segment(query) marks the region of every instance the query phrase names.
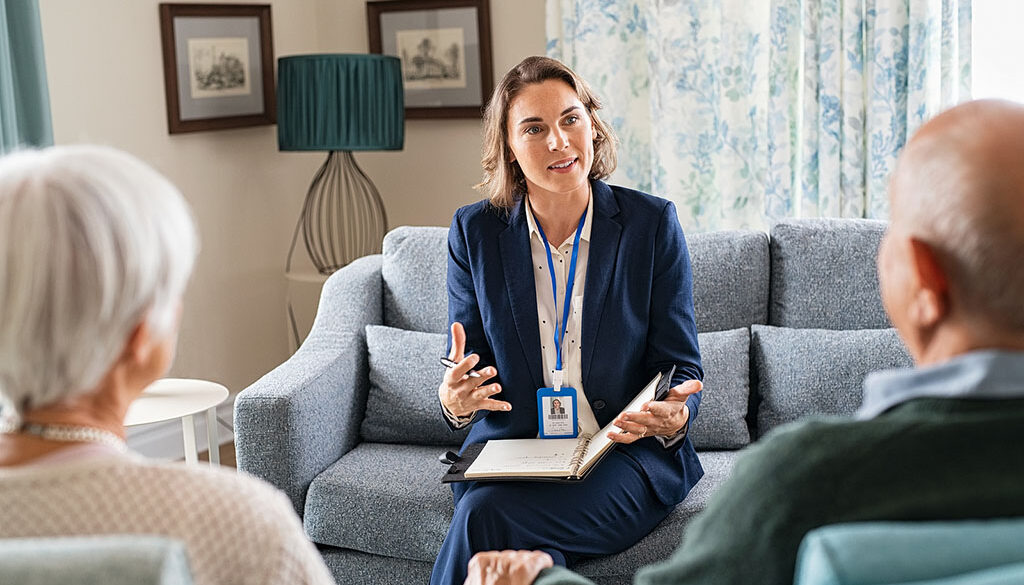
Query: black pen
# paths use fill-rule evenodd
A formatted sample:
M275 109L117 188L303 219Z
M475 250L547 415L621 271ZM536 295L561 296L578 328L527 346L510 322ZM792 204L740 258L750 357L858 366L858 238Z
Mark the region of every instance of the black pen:
M451 369L456 367L457 363L450 359L446 357L440 357L440 363L447 368ZM466 374L470 377L478 378L482 375L472 369Z

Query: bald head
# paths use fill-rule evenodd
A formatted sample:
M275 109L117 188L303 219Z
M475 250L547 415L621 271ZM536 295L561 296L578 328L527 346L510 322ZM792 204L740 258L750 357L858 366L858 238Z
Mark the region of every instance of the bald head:
M950 298L955 308L1004 331L1024 332L1024 201L1024 106L1005 101L979 100L950 109L925 124L907 145L893 176L891 190L891 228L923 241L933 249L949 281Z

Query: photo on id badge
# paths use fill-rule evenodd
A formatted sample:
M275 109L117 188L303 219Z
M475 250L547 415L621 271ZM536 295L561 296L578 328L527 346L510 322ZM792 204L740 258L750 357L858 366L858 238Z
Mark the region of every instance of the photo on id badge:
M538 409L540 433L540 438L570 438L577 437L576 392L573 388L562 387L558 392L551 388L543 388L538 391Z

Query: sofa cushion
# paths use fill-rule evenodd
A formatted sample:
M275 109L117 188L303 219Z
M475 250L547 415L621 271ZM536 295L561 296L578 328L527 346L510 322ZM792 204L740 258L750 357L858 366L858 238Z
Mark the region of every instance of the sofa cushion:
M461 445L469 429L452 432L443 421L437 398L437 387L442 375L441 366L435 361L446 352L446 335L402 330L386 326L368 325L366 329L370 385L365 413L361 428L363 440L370 442L428 445ZM690 435L697 449L727 449L743 447L750 439L745 419L749 400L749 333L746 328L729 331L698 334L705 374L705 390L702 396L701 408Z
M454 512L450 487L439 482L445 467L438 462L439 449L435 447L363 443L345 455L314 480L309 489L304 516L307 533L315 543L378 555L430 562L436 558ZM737 451L700 453L700 458L705 469L705 476L671 515L637 545L619 555L586 562L590 572L579 565L585 575L613 569L617 575L630 574L640 566L668 556L679 543L683 525L703 508L709 495L729 474Z
M719 331L767 323L768 314L769 258L767 234L761 232L739 231L721 231L688 236L687 241L692 267L695 318L699 331Z
M858 408L862 400L862 382L869 371L912 366L912 360L895 329L837 331L820 329L794 329L755 325L752 329L752 355L760 403L757 413L757 437L776 427L811 414L850 415Z
M770 241L771 269L769 324L784 327L838 329L876 329L891 327L881 302L876 265L877 250L886 228L886 222L860 219L805 219L781 221L772 228Z
M383 261L382 266L384 314L384 324L401 329L439 333L446 333L448 300L446 281L448 252L447 245L448 228L439 227L417 227L403 226L390 231L383 240Z
M303 518L307 533L314 542L384 556L434 562L454 512L451 489L440 481L446 467L437 461L444 448L423 446L362 443L341 458L313 480L308 491Z
M366 329L370 385L367 398L366 409L360 430L364 441L424 445L461 445L469 430L451 431L443 419L437 396L437 389L443 374L443 367L437 360L446 353L446 334L409 331L384 326L368 325Z
M1024 549L1019 545L1024 537L1024 519L1000 519L981 521L875 522L836 524L808 532L801 545L797 563L796 585L885 585L897 583L923 585L975 585L1018 584L1024 582Z
M690 437L696 449L736 449L746 445L751 441L746 420L749 400L749 355L750 337L748 328L741 328L728 331L699 333L698 340L705 377L699 413L690 430Z

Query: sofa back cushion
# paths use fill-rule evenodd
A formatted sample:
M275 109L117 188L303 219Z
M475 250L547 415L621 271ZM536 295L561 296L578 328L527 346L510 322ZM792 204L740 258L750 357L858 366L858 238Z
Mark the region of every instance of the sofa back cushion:
M370 382L365 413L361 427L362 440L370 442L427 445L460 445L468 433L468 428L453 432L443 420L436 390L444 372L438 359L446 353L447 334L410 331L385 326L369 325L366 329Z
M469 429L452 432L443 420L436 393L443 373L437 359L445 353L447 339L445 334L408 331L385 326L369 325L366 329L370 386L361 431L363 440L369 442L452 446L462 444ZM691 431L691 440L700 449L729 449L742 447L750 442L746 419L749 397L749 332L743 328L731 331L699 334L699 340L705 372L705 387L700 412Z
M448 229L443 227L418 227L402 226L390 231L383 240L383 259L381 271L383 280L384 324L401 329L426 332L443 333L447 331L447 291L446 282L448 251L447 246Z
M722 231L692 235L687 238L693 272L693 289L696 320L699 331L722 331L768 322L769 276L769 246L767 233L749 231ZM401 329L440 333L447 331L447 228L402 226L394 229L385 236L383 243L382 277L384 282L384 324Z
M689 432L689 436L695 447L701 450L724 449L738 449L750 443L750 435L746 419L750 394L749 373L749 358L750 336L747 327L727 331L700 333L698 339L704 372L704 385L699 413Z
M886 222L860 219L804 219L781 221L772 228L770 244L771 268L769 324L784 327L834 329L878 329L891 327L881 302L876 265L877 251L886 227Z
M878 370L913 366L912 361L895 329L837 331L822 329L796 329L754 325L752 329L752 355L759 402L757 413L757 438L778 426L808 415L850 415L860 406L862 399L862 382L868 373Z
M702 332L728 330L768 322L769 252L768 237L766 233L746 231L721 231L717 232L695 234L687 237L693 275L694 308L698 330Z

